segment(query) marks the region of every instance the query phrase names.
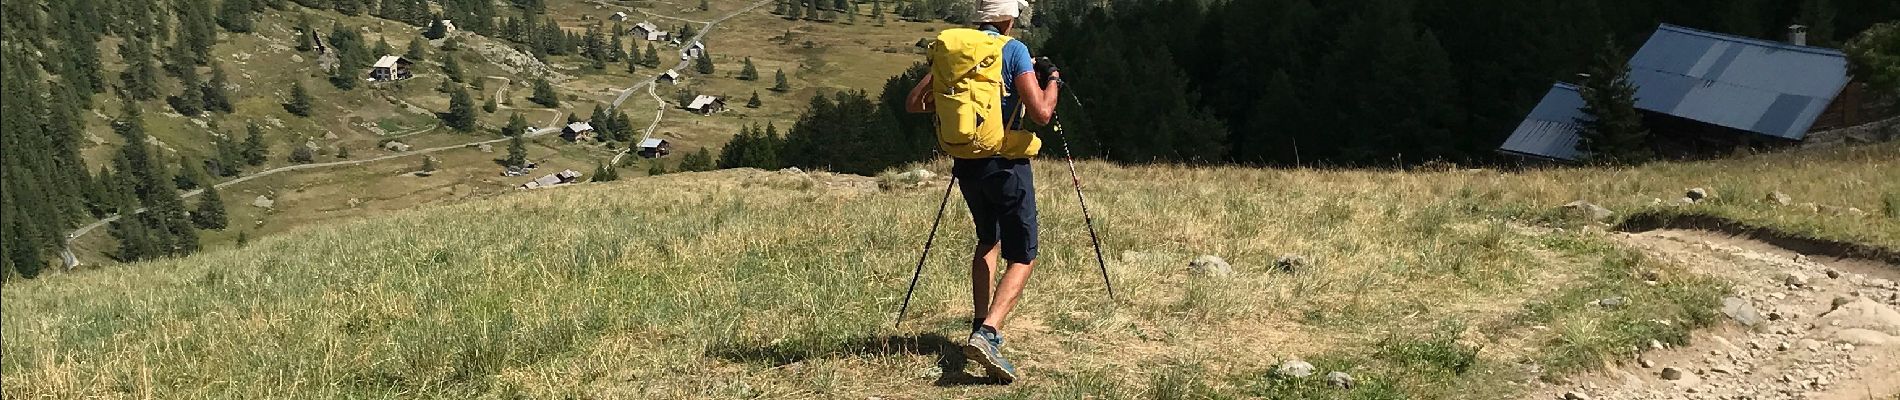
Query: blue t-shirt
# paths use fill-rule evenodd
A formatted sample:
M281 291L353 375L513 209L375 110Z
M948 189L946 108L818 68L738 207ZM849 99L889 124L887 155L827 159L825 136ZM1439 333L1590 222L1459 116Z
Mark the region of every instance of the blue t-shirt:
M1002 101L1004 114L1003 118L1006 126L1012 130L1022 130L1021 122L1016 119L1022 112L1019 99L1016 93L1015 79L1022 74L1034 72L1034 61L1026 45L1012 38L1003 48L1003 79L1005 87ZM984 30L994 35L1001 35L991 27L985 25Z

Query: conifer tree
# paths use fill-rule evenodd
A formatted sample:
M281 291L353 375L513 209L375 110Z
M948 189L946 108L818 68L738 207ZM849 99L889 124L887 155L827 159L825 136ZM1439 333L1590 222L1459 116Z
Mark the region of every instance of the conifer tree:
M226 30L235 33L246 33L252 30L253 23L252 19L255 7L250 0L223 0L217 22Z
M191 67L187 66L180 77L181 94L166 99L174 110L187 117L195 117L201 115L206 101L201 83L197 74Z
M507 156L503 164L507 166L520 167L526 165L528 156L524 140L518 135L510 137Z
M441 116L446 125L459 131L466 132L472 131L475 127L477 118L472 100L465 89L458 85L451 93L449 110Z
M119 52L121 57L127 64L127 68L121 72L121 81L127 96L136 100L150 100L158 97L157 85L158 72L149 42L145 38L133 37L128 38L119 45Z
M751 108L758 108L762 106L762 102L758 95L757 91L753 91L750 99L746 103L746 107Z
M211 80L202 87L204 106L206 110L217 112L230 113L236 111L228 89L229 84L227 75L219 64L213 63Z
M658 68L660 61L656 48L651 41L648 44L643 58L644 64L650 68Z
M423 34L424 37L431 40L436 40L444 38L448 35L447 27L443 24L441 19L433 19L427 29Z
M199 202L191 215L192 222L197 229L221 230L227 227L228 223L226 211L219 193L214 185L207 185L203 192L199 194Z
M450 81L458 83L464 82L464 75L457 56L451 52L444 52L442 61L444 74Z
M714 65L711 59L711 55L702 51L699 57L695 58L694 63L695 70L700 74L705 75L713 74L715 71Z
M1635 107L1636 86L1629 78L1624 55L1613 39L1607 41L1597 60L1581 83L1579 91L1585 102L1583 111L1588 118L1577 121L1583 127L1578 147L1592 162L1609 163L1641 163L1654 158L1648 132L1642 125L1642 117Z
M558 94L549 82L544 78L536 78L533 84L533 93L529 100L548 108L560 108L560 102Z
M668 172L661 160L657 159L648 161L649 167L647 171L648 176L657 176L666 174Z
M426 49L422 40L410 40L408 44L404 57L411 60L415 60L419 62L425 59L426 55Z
M527 129L527 121L519 112L511 113L509 121L506 127L502 128L501 135L511 137L523 135Z
M269 152L268 148L264 141L263 134L261 127L254 122L247 124L246 128L247 134L241 149L241 155L244 163L253 166L262 165L267 159Z
M312 98L303 85L300 80L293 82L289 99L284 105L285 110L291 114L303 117L310 117L312 110Z
M424 173L432 173L437 170L437 162L433 156L424 156L420 170Z
M758 72L750 57L745 57L743 61L743 66L741 71L737 78L741 80L752 81L759 79Z
M786 92L791 89L786 76L782 70L782 68L775 73L775 85L770 90L777 92Z
M618 173L616 169L608 165L604 162L597 162L597 165L593 175L590 181L597 182L606 182L615 181L619 179Z

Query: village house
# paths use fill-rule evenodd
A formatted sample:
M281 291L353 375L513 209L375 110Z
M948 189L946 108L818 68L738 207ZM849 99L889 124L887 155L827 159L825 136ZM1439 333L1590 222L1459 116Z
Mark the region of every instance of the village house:
M609 18L610 21L625 21L629 16L624 12L614 12Z
M445 33L454 33L458 30L451 20L446 19L440 20L440 23L445 27Z
M1664 23L1629 61L1628 79L1637 88L1636 103L1657 153L1670 158L1694 158L1725 155L1742 148L1787 146L1799 143L1811 132L1866 123L1857 84L1851 84L1846 56L1839 50L1807 46L1805 27L1791 26L1786 43L1704 31ZM1577 148L1586 116L1580 86L1558 82L1497 151L1531 159L1563 162L1580 160L1589 156Z
M369 75L370 81L387 81L408 79L412 77L410 67L413 63L405 58L398 56L383 56L376 63L372 65Z
M588 122L576 122L566 126L563 130L561 136L562 138L571 142L590 141L595 140L595 130Z
M638 144L638 155L644 158L655 158L664 157L670 154L670 142L663 139L657 139L649 138L642 141Z
M655 81L658 83L677 83L680 77L679 73L674 70L669 70L656 77Z
M644 39L649 42L655 42L666 41L670 37L667 32L661 30L655 25L647 21L643 21L634 25L629 31L633 36Z
M689 104L684 108L689 111L703 115L708 115L726 110L726 103L724 99L719 97L707 95L699 95Z
M531 189L544 188L577 182L583 176L579 172L569 169L556 173L547 175L526 183L521 186L522 189Z
M693 44L682 51L683 59L697 58L703 56L706 52L706 48L702 42L694 42Z

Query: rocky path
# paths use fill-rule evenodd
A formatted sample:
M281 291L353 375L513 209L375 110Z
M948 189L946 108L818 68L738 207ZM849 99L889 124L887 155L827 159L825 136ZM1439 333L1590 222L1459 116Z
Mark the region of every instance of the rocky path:
M1886 400L1900 398L1900 284L1900 266L1864 260L1825 258L1798 253L1758 241L1703 231L1661 230L1638 233L1611 233L1617 240L1655 257L1684 266L1697 273L1725 277L1735 286L1721 304L1723 327L1697 333L1688 347L1668 348L1655 342L1640 359L1621 362L1600 373L1531 398L1656 399L1761 399Z

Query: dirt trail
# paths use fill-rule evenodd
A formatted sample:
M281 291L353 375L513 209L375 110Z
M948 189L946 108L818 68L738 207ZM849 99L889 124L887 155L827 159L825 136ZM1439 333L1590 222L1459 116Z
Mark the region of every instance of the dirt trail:
M1637 233L1611 233L1616 240L1660 259L1684 266L1694 273L1722 277L1734 285L1731 295L1723 300L1721 328L1696 333L1691 346L1649 350L1640 359L1621 362L1607 370L1530 398L1562 398L1567 391L1602 399L1892 399L1900 395L1900 284L1900 266L1877 261L1807 255L1757 240L1706 231L1682 230L1656 230ZM1679 370L1681 379L1664 379L1665 368Z

